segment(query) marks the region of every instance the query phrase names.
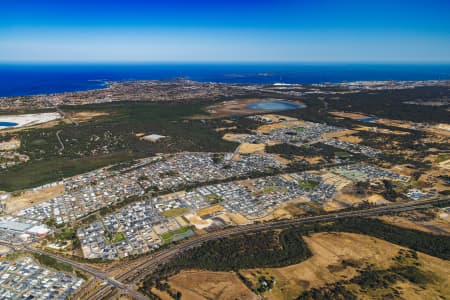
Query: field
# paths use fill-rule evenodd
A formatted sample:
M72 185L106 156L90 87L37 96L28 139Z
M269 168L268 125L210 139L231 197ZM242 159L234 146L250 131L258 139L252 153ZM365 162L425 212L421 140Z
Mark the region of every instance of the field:
M185 213L190 210L187 208L172 208L174 209L167 210L161 213L165 217L173 217L181 215Z
M19 148L20 148L20 140L16 139L17 138L13 138L11 139L6 141L0 142L0 151L8 151L15 150Z
M249 290L239 279L236 273L232 272L216 272L197 270L192 270L188 271L183 271L176 275L170 278L169 283L172 288L182 293L183 298L195 300L210 299L258 299L258 297Z
M186 226L178 229L174 231L167 232L163 234L161 234L161 238L163 239L165 243L171 242L174 237L178 235L182 235L187 234L192 231L190 226Z
M266 291L261 294L267 299L293 299L299 296L302 292L314 289L319 290L339 282L349 282L342 284L352 293L363 299L378 298L388 294L392 290L398 290L404 299L437 299L450 293L450 262L423 254L418 252L416 261L409 257L407 249L382 240L364 235L349 233L318 233L303 238L312 252L312 257L300 263L280 268L258 268L239 271L250 283L254 291L258 288L258 282L261 277L276 279L272 291ZM171 289L181 292L182 296L190 299L252 299L256 297L256 293L249 290L234 272L217 272L197 270L190 270L181 272L169 278L168 282ZM367 266L379 272L387 272L396 268L406 267L413 263L418 265L418 271L433 279L424 283L416 283L406 280L398 280L387 287L372 287L363 290L357 283L361 275L362 270L366 270L364 276L368 275Z
M64 185L57 185L50 187L34 191L32 190L25 191L13 196L12 198L8 200L6 207L6 213L12 213L30 206L35 205L41 202L58 196L64 193Z
M256 144L246 143L242 143L239 147L239 153L245 154L260 153L264 153L265 148L265 144Z
M446 216L444 212L437 212L436 216L430 217L425 217L422 213L416 212L418 213L409 213L404 215L394 216L383 216L378 218L387 223L406 228L410 228L426 232L437 234L450 235L450 217L441 217L440 215Z

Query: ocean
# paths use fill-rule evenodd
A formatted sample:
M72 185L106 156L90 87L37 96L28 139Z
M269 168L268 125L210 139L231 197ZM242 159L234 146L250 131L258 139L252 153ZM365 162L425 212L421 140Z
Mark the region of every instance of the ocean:
M105 81L150 80L166 80L181 78L204 82L213 82L257 84L271 84L280 82L292 84L296 83L305 84L329 82L344 82L366 80L419 80L450 79L450 64L443 65L381 64L141 64L137 65L131 64L55 64L51 65L37 64L0 64L0 97L68 92L97 89L107 86Z

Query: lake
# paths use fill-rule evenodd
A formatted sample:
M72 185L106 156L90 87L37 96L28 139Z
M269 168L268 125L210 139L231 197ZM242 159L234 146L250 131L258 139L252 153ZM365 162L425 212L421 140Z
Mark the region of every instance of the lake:
M18 125L18 123L10 122L4 122L0 121L0 126L7 127L13 127Z
M298 103L290 102L282 100L278 100L274 99L274 100L256 102L254 103L248 104L246 108L257 111L279 111L303 108L305 107L305 105Z

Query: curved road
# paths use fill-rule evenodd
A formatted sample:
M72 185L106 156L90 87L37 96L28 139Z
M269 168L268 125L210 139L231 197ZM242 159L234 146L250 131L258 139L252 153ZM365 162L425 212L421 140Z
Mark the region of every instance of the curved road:
M356 211L344 212L324 215L299 219L276 221L259 224L253 224L230 228L204 235L174 246L170 248L141 259L142 261L128 270L115 277L116 280L124 285L127 283L125 291L133 290L134 285L156 269L160 265L166 263L176 255L181 252L199 246L205 242L216 239L227 237L232 235L252 232L277 228L281 228L308 223L326 221L351 217L364 217L377 215L390 212L406 211L429 207L436 202L450 200L450 198L445 198L441 199L433 199L397 204ZM111 286L102 286L87 299L106 299L112 291Z
M20 246L0 240L0 244L11 247L17 250L20 248L27 252L49 256L61 262L68 264L108 283L99 287L86 299L108 299L115 288L137 300L149 299L144 295L135 290L135 285L162 264L166 263L176 255L181 252L197 247L206 242L212 240L227 237L233 235L272 229L276 229L309 223L326 221L351 217L367 217L392 212L407 211L430 207L431 205L441 201L449 201L450 197L433 199L396 204L367 209L329 214L299 219L294 219L275 221L258 224L253 224L233 227L218 231L209 233L178 244L172 247L139 259L135 261L130 269L126 270L117 276L113 277L106 273L74 260L59 256L50 252L34 249L25 244Z

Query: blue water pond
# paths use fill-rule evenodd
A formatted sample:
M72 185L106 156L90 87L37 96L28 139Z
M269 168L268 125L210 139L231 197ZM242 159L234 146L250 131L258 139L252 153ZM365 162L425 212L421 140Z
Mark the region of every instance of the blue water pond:
M13 127L18 125L18 123L10 122L6 122L0 121L0 126L9 127Z
M358 118L357 120L364 122L368 122L368 123L377 121L379 119L375 117L368 117L366 118Z
M268 101L262 101L249 104L246 108L253 110L260 111L279 111L303 108L305 107L305 105L297 103L290 102L282 100L270 100Z

